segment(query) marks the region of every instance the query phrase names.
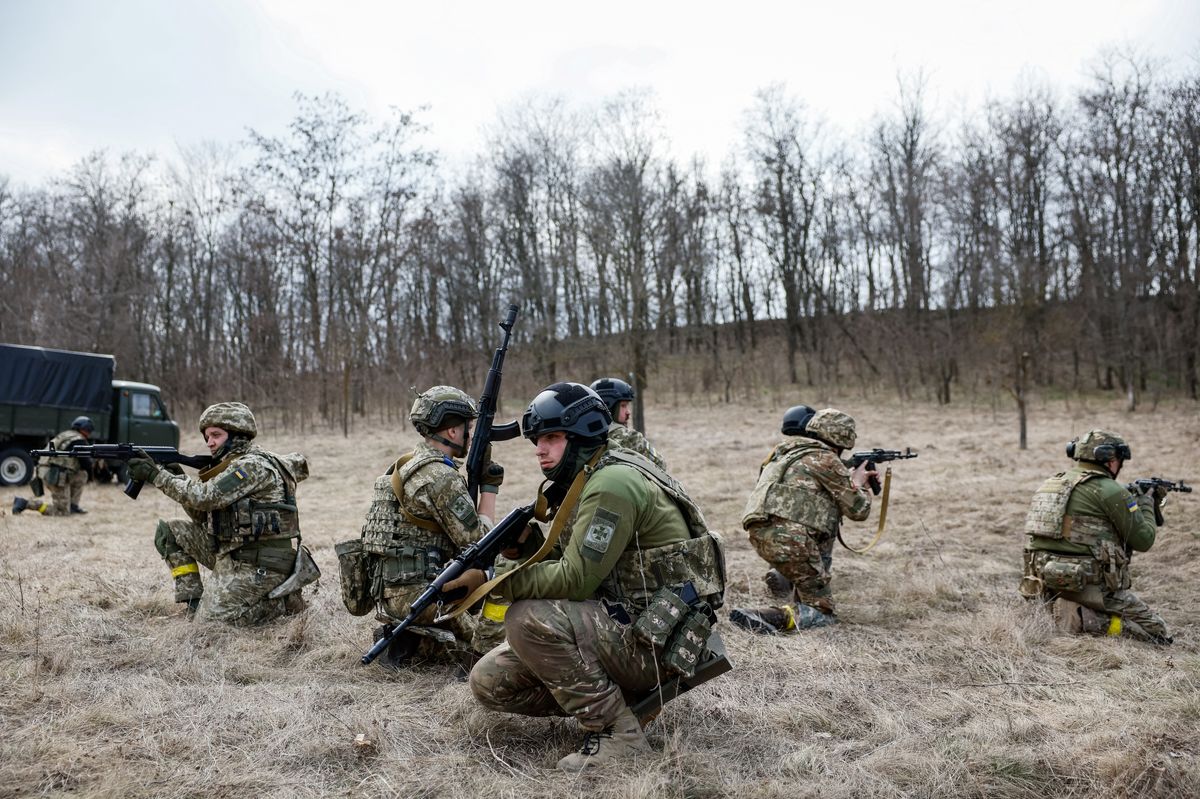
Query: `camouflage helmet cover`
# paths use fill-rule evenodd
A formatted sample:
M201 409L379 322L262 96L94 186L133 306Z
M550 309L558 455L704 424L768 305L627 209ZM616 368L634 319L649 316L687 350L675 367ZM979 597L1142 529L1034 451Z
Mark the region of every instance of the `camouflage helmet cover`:
M825 408L815 412L805 425L805 434L831 445L840 449L849 449L853 447L856 441L855 420L847 414L832 408Z
M1098 429L1089 431L1082 436L1070 442L1066 448L1067 455L1075 460L1104 463L1114 458L1123 462L1130 460L1132 456L1131 449L1121 436L1113 432Z
M251 439L257 436L257 427L255 419L251 411L245 404L238 402L221 402L210 406L200 415L199 428L202 434L208 427L215 427L223 429L232 434L239 434Z
M476 403L472 397L456 387L445 385L436 385L417 395L410 410L409 418L416 430L423 435L428 435L447 426L447 420L454 416L464 420L477 418L478 414Z
M89 417L80 415L72 421L71 427L78 431L85 431L90 434L94 431L94 423Z

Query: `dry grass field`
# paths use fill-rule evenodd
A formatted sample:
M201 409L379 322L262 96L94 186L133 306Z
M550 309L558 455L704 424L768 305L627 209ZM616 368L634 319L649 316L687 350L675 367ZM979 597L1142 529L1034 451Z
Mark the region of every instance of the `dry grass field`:
M875 405L860 398L799 396L736 406L650 407L650 437L729 543L729 607L765 600L760 563L737 525L742 507L788 403L836 403L859 418L860 446L915 447L921 456L895 468L888 534L867 557L835 549L834 584L842 624L785 638L758 637L722 624L735 671L672 703L648 731L656 753L630 766L585 776L562 775L552 767L580 738L572 721L516 718L482 710L447 665L394 673L358 666L373 622L346 614L338 596L334 543L357 534L375 476L412 443L411 429L297 436L269 427L262 442L271 449L306 451L314 474L299 490L304 534L326 574L306 613L259 629L240 630L189 622L172 602L169 574L151 545L156 518L178 516L175 506L151 488L133 503L114 486L88 487L85 516L62 519L7 515L14 489L0 491L0 796L208 797L298 796L494 797L1027 797L1200 796L1200 494L1173 498L1157 546L1134 561L1134 589L1165 617L1177 640L1169 649L1123 640L1060 637L1016 596L1026 501L1043 477L1067 464L1061 447L1073 435L1098 424L1125 432L1136 454L1127 476L1197 477L1200 429L1194 404L1126 416L1106 401L1039 402L1032 408L1029 451L1016 449L1016 421L1009 405ZM530 445L517 441L496 446L510 476L499 499L503 511L531 497L537 475ZM872 520L845 528L849 541L865 541L875 527ZM378 742L376 753L357 754L352 742L359 732ZM187 433L184 449L201 452L200 437Z

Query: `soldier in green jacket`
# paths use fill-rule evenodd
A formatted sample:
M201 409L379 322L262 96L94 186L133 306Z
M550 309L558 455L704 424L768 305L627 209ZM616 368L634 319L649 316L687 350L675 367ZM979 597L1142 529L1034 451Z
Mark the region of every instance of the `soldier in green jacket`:
M343 601L354 616L376 611L376 621L393 625L408 616L412 603L458 552L476 541L492 527L497 495L504 471L497 463L487 465L477 507L472 501L457 461L469 452L469 423L479 415L474 399L456 387L439 384L416 396L408 418L423 439L411 452L401 457L375 481L373 499L359 538L338 544ZM395 667L407 662L416 653L434 655L445 649L463 660L469 659L475 627L473 620L463 615L439 626L432 623L439 609L431 607L387 650L388 664ZM484 613L499 613L486 607Z
M1144 552L1152 548L1156 535L1154 507L1166 496L1162 488L1135 496L1115 479L1131 456L1131 449L1118 434L1095 429L1068 444L1067 453L1077 465L1046 480L1034 495L1025 525L1024 576L1019 589L1022 595L1048 604L1058 627L1065 631L1117 636L1123 634L1159 644L1172 643L1164 621L1130 590L1130 560L1133 551Z
M508 641L485 655L471 672L470 685L479 702L495 710L534 716L574 716L585 733L582 748L558 761L560 769L577 771L649 750L649 744L626 699L651 691L672 673L672 649L684 624L700 623L704 630L693 656L700 658L723 595L724 579L719 537L707 530L702 514L676 480L639 455L608 447L609 411L596 392L578 383L556 383L537 394L522 418L522 431L533 442L542 474L561 487L572 487L556 514L549 538L560 532L557 551L546 559L517 567L497 589L513 602L504 621ZM641 635L672 599L679 615L661 628L666 647L659 647ZM679 607L679 597L689 582L701 601ZM459 583L469 586L482 580L481 572L467 572Z
M608 437L610 446L623 448L640 454L661 469L666 470L665 461L642 433L630 426L632 411L632 402L635 398L635 392L630 384L618 378L601 378L594 381L590 386L604 401L612 418L612 423L609 428Z
M765 576L768 586L777 594L790 594L795 604L732 610L730 618L733 623L759 633L770 634L828 625L836 621L830 587L833 545L843 516L859 522L868 518L872 498L866 486L875 471L864 462L851 473L839 457L842 450L853 448L856 438L854 419L832 407L816 411L806 406L796 406L785 412L782 425L785 440L776 446L764 462L756 486L747 503L742 522L756 551L773 567Z
M249 408L240 402L221 402L208 407L200 417L199 428L216 463L194 479L162 469L149 458L130 459L128 469L131 479L148 482L181 505L190 519L159 520L155 534L155 546L169 568L174 581L175 601L183 604L200 619L220 621L239 626L256 625L305 608L300 589L320 575L307 550L300 546L300 530L295 495L296 484L308 476L307 460L299 452L280 456L251 443L258 433L255 419ZM206 587L201 578L199 564L212 571Z

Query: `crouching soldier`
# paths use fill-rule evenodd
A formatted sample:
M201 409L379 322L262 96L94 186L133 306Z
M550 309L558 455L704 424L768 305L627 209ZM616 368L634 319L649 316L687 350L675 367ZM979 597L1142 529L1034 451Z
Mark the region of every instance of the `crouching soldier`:
M301 542L295 494L296 484L308 476L308 465L302 454L276 455L251 443L258 430L252 413L242 402L222 402L208 407L200 417L199 428L216 463L194 479L166 471L146 457L129 460L130 478L151 483L182 506L191 520L158 521L154 544L168 565L174 580L176 599L199 617L242 626L259 624L305 608L300 589L319 577L319 571ZM200 564L212 571L206 585L201 581Z

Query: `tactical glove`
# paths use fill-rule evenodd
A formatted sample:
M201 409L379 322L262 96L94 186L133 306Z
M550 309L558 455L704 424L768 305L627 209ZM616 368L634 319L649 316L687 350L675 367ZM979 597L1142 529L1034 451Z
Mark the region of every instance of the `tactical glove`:
M489 493L498 493L499 487L502 485L504 477L504 468L500 464L493 462L487 462L484 467L480 490Z
M127 469L130 479L140 482L147 482L152 481L159 470L158 466L149 458L145 457L137 457L129 460Z
M1162 501L1168 496L1168 490L1165 486L1157 485L1152 489L1152 495L1156 505L1161 505Z

